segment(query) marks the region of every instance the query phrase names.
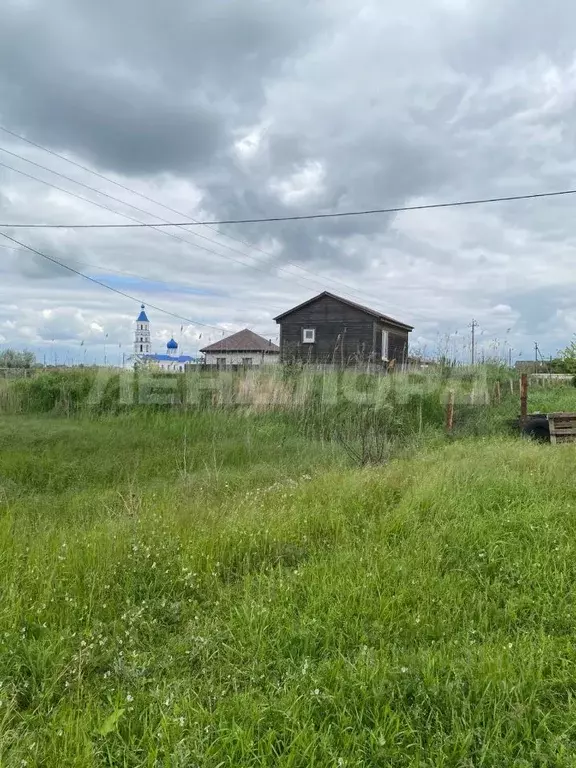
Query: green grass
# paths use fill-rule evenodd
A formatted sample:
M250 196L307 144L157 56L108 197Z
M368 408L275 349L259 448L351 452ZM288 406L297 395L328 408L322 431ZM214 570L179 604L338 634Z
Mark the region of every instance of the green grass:
M576 758L576 649L573 641L576 616L576 487L573 446L541 446L501 436L463 438L448 445L438 433L383 467L354 468L343 446L329 439L313 415L304 420L283 414L216 410L182 414L130 414L106 418L2 417L0 432L0 766L244 767L485 766L573 766Z
M559 412L576 412L576 386L552 387L543 387L536 385L532 385L529 390L528 405L530 411L538 411L546 413Z

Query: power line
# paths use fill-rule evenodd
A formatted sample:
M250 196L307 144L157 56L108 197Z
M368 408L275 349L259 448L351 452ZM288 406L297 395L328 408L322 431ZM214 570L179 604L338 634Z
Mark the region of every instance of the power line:
M38 168L53 174L65 180L80 186L88 190L141 213L147 215L151 216L164 224L169 223L166 219L105 192L36 162L16 153L10 151L0 146L0 151ZM195 237L203 239L216 244L248 258L252 258L249 254L222 243L198 233L191 233ZM118 215L123 215L117 210L104 206L106 210L108 210ZM224 258L230 258L223 254L219 254L209 249L205 249L209 252ZM197 247L201 247L194 243L188 240L181 240ZM3 166L20 173L20 170L5 165ZM94 201L81 197L79 198L97 205ZM142 223L139 219L135 219L131 217L127 217L134 221ZM68 191L57 187L56 188L69 194L72 194ZM244 262L239 262L251 267L251 265ZM36 177L28 176L31 178L36 179Z
M479 205L493 203L549 198L576 194L576 188L558 191L477 199L418 205L327 213L320 213L294 216L216 220L155 223L121 224L42 224L0 223L1 227L11 228L70 229L157 228L199 226L228 225L298 221L321 219L328 219L393 213Z
M67 264L36 249L0 231L1 236L23 248L67 270L72 273L123 297L139 303L143 303L142 299L134 296L107 284L100 280L72 267ZM182 316L160 307L146 302L146 306L150 308L172 317L186 322L190 324L205 327L224 332L222 328L208 324Z
M150 228L176 240L250 268L276 279L284 279L280 276L272 274L268 271L257 266L220 253L192 242L173 233L167 232L164 228L172 224L161 223L147 224L137 218L95 201L16 168L7 164L0 162L0 166L78 199L91 204L136 223L128 225L101 225L107 228L131 227ZM102 195L145 214L148 212L58 172L0 147L0 151L4 152L48 172L79 185L91 191ZM285 271L298 285L302 286L297 277L280 266L278 271ZM312 284L316 282L302 275L300 279ZM99 228L101 226L83 225L82 228ZM153 214L149 214L163 222L166 220ZM250 255L231 249L250 259ZM196 236L216 242L195 233L190 233ZM60 224L48 228L63 228ZM30 225L31 228L38 228L37 225ZM9 229L9 225L0 225ZM355 296L362 296L356 292ZM395 306L387 302L390 307ZM322 284L322 289L326 286Z
M15 158L84 188L145 215L150 216L164 224L170 224L166 218L157 215L98 189L75 179L0 146L0 151ZM325 278L318 273L308 270L301 266L289 263L287 266L293 266L302 271L310 274L314 274L322 279L322 284L303 276L295 275L282 266L277 267L278 271L284 272L293 280L301 279L314 284L320 285L325 288L325 282L335 282L348 288L353 296L363 298L359 292L341 281L330 278ZM251 259L259 263L252 255L226 244L201 234L185 229L194 237L200 238L245 257ZM146 200L167 209L178 215L184 216L186 215L162 204L123 185L117 184L123 189L133 194L139 195ZM263 270L253 264L233 259L227 255L218 253L210 249L204 249L208 252L226 259L239 263L267 274L271 274L268 270ZM89 169L33 142L29 142L34 146L43 150L84 170L91 172ZM239 242L246 246L258 250L268 256L272 255L262 249L249 243L233 238L229 238ZM8 131L0 126L0 129L27 142L27 139L17 136L14 132ZM98 173L94 172L96 176L116 184L117 183ZM121 214L108 206L100 206L119 215ZM130 220L140 223L143 223L141 219L128 216ZM8 168L17 172L22 172L17 169L11 167L0 163L4 167ZM183 240L183 242L188 242L196 247L202 247L187 240ZM87 200L83 196L77 196L82 200ZM96 202L88 200L88 202L98 205ZM212 227L207 227L210 229L220 233ZM55 187L59 190L66 192L59 187ZM168 234L162 230L159 230L164 234ZM32 176L27 176L30 178L37 178ZM277 276L272 273L273 278Z
M198 287L191 283L168 281L123 270L119 270L108 266L89 263L75 258L67 258L66 263L70 262L94 269L105 274L115 274L134 278L144 282L149 282L170 287L193 288ZM0 244L0 248L16 251L26 252L27 248L22 248ZM283 307L266 305L278 310L283 310Z
M184 217L188 214L183 213L125 185L98 172L23 136L1 125L0 130L49 154L122 189L151 203L159 206L178 215ZM336 278L327 278L319 273L296 264L289 262L286 266L293 266L302 271L322 278L323 282L333 282L349 289L353 295L362 296L355 288ZM215 232L219 235L240 243L245 246L256 250L267 256L272 256L269 252L254 244L218 230L210 224L203 224L208 228ZM210 238L205 238L225 248L236 251L225 244ZM122 201L118 201L144 213L149 213ZM88 186L87 188L102 194L107 194ZM198 220L192 219L195 225L201 224ZM249 254L241 253L250 258L254 258ZM280 267L280 269L290 275L284 268ZM165 224L167 219L161 219ZM112 199L117 199L106 195Z
M64 193L84 202L89 203L109 212L127 219L138 224L125 226L138 226L155 230L173 239L220 257L257 271L270 277L280 280L284 278L256 265L218 252L160 228L172 225L161 223L147 224L136 218L59 186L7 164L0 162L0 166ZM134 209L155 217L161 222L165 222L166 220L137 207L51 169L29 160L0 147L0 150L51 173L88 189ZM248 258L254 258L250 255L197 233L190 233L195 236L215 243ZM298 280L304 280L312 284L315 282L303 276L297 276L282 267L278 267L279 271L285 272L298 285L303 286ZM123 225L110 225L116 227ZM35 229L35 224L30 226Z
M9 165L0 162L0 166L64 193L82 201L87 202L121 217L126 218L134 222L140 222L140 220L134 217L116 210L112 208L71 191ZM179 236L164 229L157 229L163 224L142 224L143 227L150 228L168 236L175 240L194 247L220 257L237 263L260 272L270 277L278 279L283 279L281 276L275 275L257 266L217 252L212 249L197 244ZM63 176L55 171L50 171L58 175ZM293 276L296 282L299 279L295 276ZM303 281L309 279L302 277ZM302 287L301 283L297 282L297 284ZM126 205L130 206L130 204L124 203Z

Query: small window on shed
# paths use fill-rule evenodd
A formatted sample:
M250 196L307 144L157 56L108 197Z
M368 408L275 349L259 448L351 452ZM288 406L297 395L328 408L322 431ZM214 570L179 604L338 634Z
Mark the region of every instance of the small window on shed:
M302 339L303 343L315 343L315 329L311 328L303 328Z

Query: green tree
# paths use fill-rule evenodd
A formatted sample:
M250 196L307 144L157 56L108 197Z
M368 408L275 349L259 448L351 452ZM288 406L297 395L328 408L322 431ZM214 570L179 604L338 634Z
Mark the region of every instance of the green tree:
M30 368L34 366L36 361L34 353L27 351L19 351L11 349L7 349L0 352L0 368Z
M564 368L564 372L572 374L576 374L576 334L571 342L565 349L561 350L559 356Z

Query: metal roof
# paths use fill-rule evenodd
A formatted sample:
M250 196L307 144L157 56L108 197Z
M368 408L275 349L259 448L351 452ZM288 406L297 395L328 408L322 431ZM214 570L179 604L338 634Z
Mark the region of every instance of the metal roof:
M274 320L278 322L290 314L307 306L324 297L328 297L347 305L362 311L382 321L396 326L405 330L412 331L413 327L381 313L378 311L336 295L328 291L324 291L299 305L275 317Z
M223 352L250 352L279 353L280 349L277 345L248 329L245 329L211 344L199 351L204 353Z
M181 356L176 356L165 354L148 354L144 355L137 355L145 360L154 361L167 361L179 363L193 362L197 359L190 356L185 355Z

